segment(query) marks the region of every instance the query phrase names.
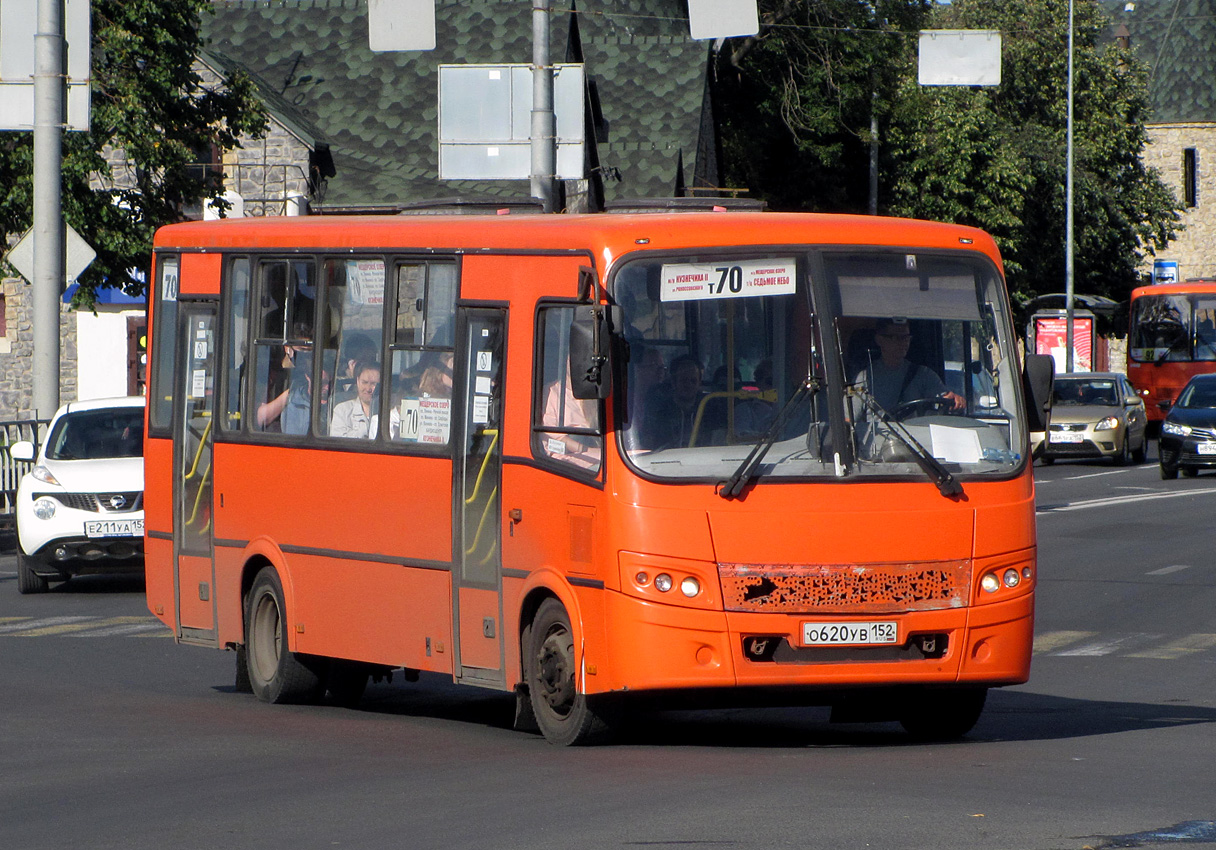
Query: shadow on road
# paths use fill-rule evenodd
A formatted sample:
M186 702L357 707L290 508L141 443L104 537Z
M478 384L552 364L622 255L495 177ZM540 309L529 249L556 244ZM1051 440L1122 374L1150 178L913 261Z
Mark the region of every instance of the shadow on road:
M908 737L896 723L829 724L827 707L802 707L736 708L693 710L637 710L623 714L616 724L610 743L621 745L695 746L725 748L874 747L925 746ZM1166 704L1100 701L1015 691L993 691L976 729L952 746L990 742L1038 741L1080 738L1216 722L1216 709L1177 703ZM442 675L424 673L417 684L402 683L399 673L392 683L371 684L358 710L368 713L443 720L494 728L511 729L515 703L512 695L458 686ZM231 686L216 687L217 691L232 691Z

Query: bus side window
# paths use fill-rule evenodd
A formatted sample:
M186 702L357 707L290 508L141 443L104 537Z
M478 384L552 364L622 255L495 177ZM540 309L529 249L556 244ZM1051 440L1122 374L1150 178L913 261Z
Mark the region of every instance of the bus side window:
M569 305L542 307L538 313L537 342L541 349L541 367L534 393L533 452L537 458L560 462L595 475L602 465L604 439L600 427L600 403L596 400L576 400L572 392L569 365L570 328L575 308Z
M329 260L324 264L325 307L322 313L325 358L332 357L336 364L332 385L328 388L330 417L321 420L322 433L340 437L375 438L378 428L379 391L370 400L359 396L359 370L368 373L365 382L369 387L373 374L378 380L383 336L383 321L385 282L385 264L381 258Z
M312 396L312 351L316 293L312 263L307 261L280 261L267 261L259 266L258 296L254 344L254 363L255 375L252 403L251 429L262 432L278 432L297 435L307 434ZM321 395L322 405L328 400Z
M249 341L251 273L249 257L241 257L233 260L228 269L228 297L226 331L227 366L226 405L220 426L225 430L240 430L243 419L242 402L245 396L248 365L247 361Z
M455 303L457 287L457 266L451 262L407 262L398 266L396 272L396 307L391 325L390 360L382 377L389 396L388 433L390 440L414 445L445 446L450 441L455 330Z

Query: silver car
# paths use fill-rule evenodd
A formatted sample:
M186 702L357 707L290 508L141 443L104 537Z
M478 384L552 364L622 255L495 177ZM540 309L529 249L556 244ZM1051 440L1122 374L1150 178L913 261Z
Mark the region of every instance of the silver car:
M1121 373L1090 373L1056 375L1049 431L1044 435L1041 431L1032 435L1032 448L1036 457L1049 464L1058 458L1109 458L1120 464L1145 462L1147 442L1147 418L1144 403Z

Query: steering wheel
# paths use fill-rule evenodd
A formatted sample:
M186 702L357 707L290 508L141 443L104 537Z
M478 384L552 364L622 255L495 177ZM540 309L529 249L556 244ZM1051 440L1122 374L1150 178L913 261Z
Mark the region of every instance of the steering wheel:
M893 419L901 420L911 415L925 415L936 412L945 413L953 412L955 408L952 399L942 396L935 396L911 400L898 405L889 413Z

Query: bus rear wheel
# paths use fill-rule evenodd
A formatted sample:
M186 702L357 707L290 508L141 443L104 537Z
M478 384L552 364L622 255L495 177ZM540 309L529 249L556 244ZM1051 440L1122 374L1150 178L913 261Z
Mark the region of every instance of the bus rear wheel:
M593 743L607 732L606 724L593 708L587 696L578 691L576 680L577 664L573 633L567 611L558 600L550 598L542 603L533 620L526 649L525 666L530 698L536 723L545 739L554 744L565 746Z
M271 703L308 703L318 701L324 692L325 684L319 672L322 667L318 660L292 652L288 648L287 624L282 586L276 571L267 566L257 574L246 602L246 658L250 688L260 700Z
M972 729L982 713L986 699L987 687L958 687L956 688L926 689L909 695L900 716L900 723L911 736L922 741L945 741L960 738Z

